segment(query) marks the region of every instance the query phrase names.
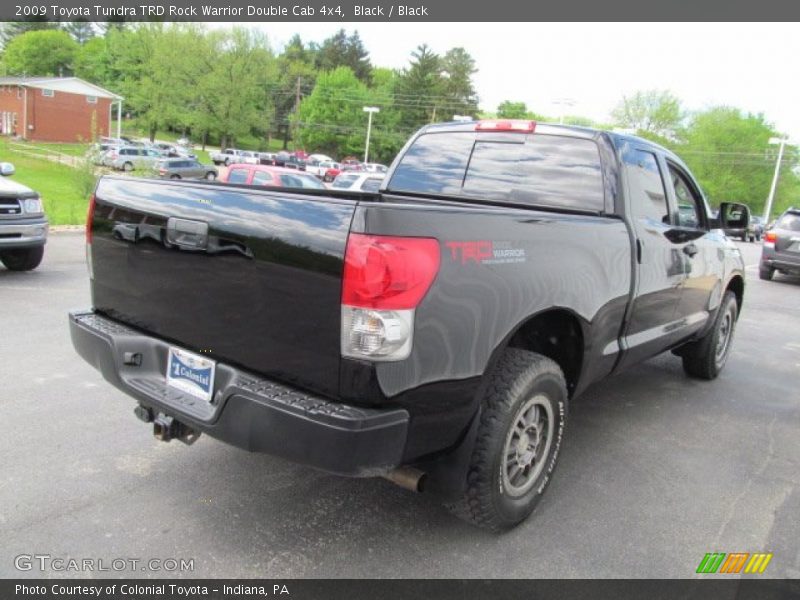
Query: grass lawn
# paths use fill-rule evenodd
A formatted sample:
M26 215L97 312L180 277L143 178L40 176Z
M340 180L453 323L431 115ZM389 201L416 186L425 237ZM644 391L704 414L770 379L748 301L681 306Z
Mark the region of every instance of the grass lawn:
M47 216L52 225L70 224L80 224L84 222L88 205L88 194L83 193L86 187L81 180L85 181L86 174L77 169L44 159L33 158L9 149L7 140L0 137L0 160L13 163L17 172L10 178L38 192L43 200Z

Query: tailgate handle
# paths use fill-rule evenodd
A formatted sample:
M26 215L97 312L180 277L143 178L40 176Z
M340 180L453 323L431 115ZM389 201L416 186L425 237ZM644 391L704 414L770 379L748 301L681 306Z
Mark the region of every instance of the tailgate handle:
M190 250L205 250L208 245L208 224L204 222L170 217L167 223L167 239L168 243Z

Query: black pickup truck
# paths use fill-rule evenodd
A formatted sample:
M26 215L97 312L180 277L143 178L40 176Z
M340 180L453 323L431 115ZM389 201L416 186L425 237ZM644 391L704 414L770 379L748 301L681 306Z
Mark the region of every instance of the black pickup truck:
M677 156L645 140L604 131L503 120L426 126L412 138L394 161L379 194L257 188L204 182L169 182L102 177L91 201L87 237L93 309L70 314L73 345L111 383L137 400L136 416L153 425L158 439L194 441L201 432L248 450L273 454L333 473L357 477L384 476L405 487L438 493L457 515L490 529L510 528L531 513L553 474L565 430L568 402L594 382L669 349L681 358L688 375L713 380L725 364L745 291L742 255L720 230L737 224L715 221L695 180ZM719 215L746 214L732 206Z

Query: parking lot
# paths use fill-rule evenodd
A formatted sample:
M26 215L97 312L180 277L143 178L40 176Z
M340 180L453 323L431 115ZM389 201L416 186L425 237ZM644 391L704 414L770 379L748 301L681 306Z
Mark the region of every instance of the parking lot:
M133 417L134 401L101 380L101 376L74 353L69 339L66 312L90 304L82 233L52 233L41 268L28 274L0 270L0 364L3 468L0 477L0 577L59 576L60 572L16 571L13 557L26 553L78 559L155 558L194 559L194 570L182 575L200 577L692 577L705 552L771 552L775 554L763 577L800 577L800 280L777 276L773 282L759 281L756 266L761 246L740 243L749 270L744 306L728 366L716 382L686 379L676 356L664 355L595 386L572 404L566 441L554 481L533 517L503 536L490 534L459 522L427 495L415 495L382 480L350 480L319 473L267 456L249 454L204 436L193 447L155 442L148 427ZM165 573L139 570L120 575L158 577Z

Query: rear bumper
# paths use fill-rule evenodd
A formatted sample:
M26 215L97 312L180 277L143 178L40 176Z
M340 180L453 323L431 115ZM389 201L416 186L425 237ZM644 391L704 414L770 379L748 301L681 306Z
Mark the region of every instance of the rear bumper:
M214 399L209 404L166 385L165 373L169 344L161 339L149 336L93 312L72 312L69 316L71 338L76 351L88 362L100 371L106 380L144 405L175 418L196 430L246 450L271 454L336 474L359 477L380 475L400 465L406 441L409 418L408 412L402 409L368 409L332 402L262 378L224 363L217 363ZM126 354L129 362L139 362L138 366L126 363ZM129 360L138 353L138 361Z
M761 268L771 268L794 273L800 273L800 254L788 252L776 252L773 248L764 247L761 259Z
M40 217L33 219L22 219L6 222L0 221L0 249L13 248L23 248L40 246L46 243L48 232L48 221Z

